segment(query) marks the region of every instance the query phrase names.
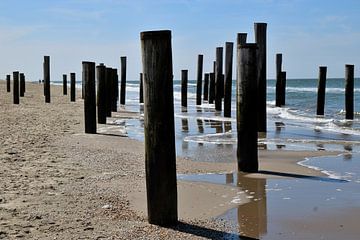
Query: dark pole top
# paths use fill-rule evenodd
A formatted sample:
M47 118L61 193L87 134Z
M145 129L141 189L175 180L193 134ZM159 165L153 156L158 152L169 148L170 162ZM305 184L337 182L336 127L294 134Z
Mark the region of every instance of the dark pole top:
M261 22L255 22L254 25L260 25L267 26L267 23Z
M95 62L87 61L82 61L82 64L95 64Z
M166 38L170 37L171 39L171 31L169 30L160 30L158 31L149 31L141 32L140 35L141 40L157 38Z
M254 49L258 49L258 44L256 43L247 43L239 45L238 44L238 48L245 48Z
M353 69L354 65L352 64L347 64L344 66L348 67L352 67Z

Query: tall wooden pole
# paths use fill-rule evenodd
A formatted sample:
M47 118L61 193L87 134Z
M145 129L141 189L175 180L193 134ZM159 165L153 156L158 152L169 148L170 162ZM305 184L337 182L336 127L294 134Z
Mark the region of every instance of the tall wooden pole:
M216 65L216 61L214 61L213 64L213 71L214 72L210 73L210 78L209 95L209 103L212 104L214 103L215 97L215 77Z
M222 109L222 98L224 91L224 85L222 77L223 59L223 48L221 47L217 47L216 50L216 62L215 81L215 108L217 111L221 111Z
M117 112L117 105L119 97L119 87L118 78L117 69L115 68L111 68L110 73L110 79L112 86L111 91L112 89L111 107L111 111L113 112Z
M45 101L46 103L50 103L50 57L48 56L44 56L44 79L45 97Z
M24 97L25 89L25 77L24 73L20 73L19 77L20 75L20 97Z
M205 73L204 78L204 87L203 91L204 91L203 95L203 99L204 101L208 101L209 99L209 73Z
M106 115L107 117L111 117L111 116L112 110L111 112L112 106L112 102L114 91L113 92L114 85L112 79L112 69L108 67L106 69L106 80L105 82L107 95L106 100Z
M96 132L96 103L95 80L95 64L96 63L92 62L83 61L82 63L83 71L83 77L82 81L84 82L84 94L85 92L84 99L84 107L85 127L85 133L90 133L95 134Z
M121 81L120 104L125 105L126 93L126 64L127 60L126 56L122 56L121 59Z
M267 27L266 23L254 23L255 35L255 41L258 45L258 62L259 60L258 67L258 123L258 132L266 132L267 128L267 117L266 108L267 86L266 82L267 78L266 77L267 65L266 61L267 57L267 33L266 35Z
M106 124L106 105L107 101L106 100L107 96L106 87L106 66L103 64L99 64L101 65L96 66L97 84L97 107L98 123L101 124Z
M317 115L324 115L325 97L326 81L327 67L325 66L320 66L319 69L318 87L317 104Z
M173 93L173 78L172 59L171 36L171 31L166 30L160 31L141 32L141 39L142 56L144 79L144 98L145 102L144 121L145 147L146 177L147 195L148 217L149 223L164 226L176 224L178 219L177 208L176 158L175 145L174 120Z
M258 172L258 159L257 142L258 138L257 117L258 102L257 93L258 93L257 89L258 59L257 60L258 52L257 44L244 44L242 45L238 45L237 70L237 127L238 141L237 150L238 170L245 172Z
M75 73L70 73L70 100L71 102L75 102L76 100L76 77Z
M232 79L233 59L233 43L231 42L226 42L225 47L225 86L224 105L224 117L231 117L231 110L232 90Z
M354 65L350 65L349 64L345 65L345 103L346 119L353 119L354 117Z
M20 101L19 96L19 72L17 71L15 72L13 72L13 103L15 104L19 104L19 99Z
M11 76L10 75L6 75L6 80L7 88L7 92L10 92L11 90L10 80Z
M143 100L143 73L140 73L140 78L139 82L140 80L140 85L139 98L139 102L141 103L145 102Z
M197 71L197 84L196 105L201 105L202 86L202 82L203 68L203 55L199 54L198 56Z
M187 107L187 93L188 77L188 70L181 70L181 106L183 107Z
M282 67L282 54L278 53L277 55L276 53L276 91L275 104L277 107L281 107L282 91L281 75Z
M287 80L286 77L286 73L285 71L281 71L280 76L281 82L280 80L281 84L281 92L280 90L281 94L280 105L283 106L285 105L286 97L286 84Z
M65 74L63 74L63 95L67 95L67 75Z

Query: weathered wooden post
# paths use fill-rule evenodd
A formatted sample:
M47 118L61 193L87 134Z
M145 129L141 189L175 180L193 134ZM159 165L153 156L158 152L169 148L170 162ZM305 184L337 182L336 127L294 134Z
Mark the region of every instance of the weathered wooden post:
M346 119L353 119L354 117L354 65L346 64L345 67L345 103Z
M145 102L143 100L143 73L140 73L140 87L139 98L139 102L141 103Z
M181 70L181 106L186 108L187 106L187 93L188 77L188 70Z
M20 72L17 71L13 72L13 104L19 104L19 73Z
M11 91L10 88L11 90L10 81L11 76L10 75L6 75L6 80L7 88L7 92L9 92Z
M112 69L108 67L106 69L106 78L105 83L107 95L106 100L106 115L107 117L111 117L112 109L112 102L114 91L113 92L114 85L112 79Z
M126 64L127 60L126 56L122 56L121 59L121 81L120 98L120 103L121 105L125 105L126 93Z
M286 80L287 82L286 75L286 71L281 71L280 75L281 81L281 103L280 101L281 106L284 106L286 101Z
M280 75L281 81L281 103L280 101L281 106L284 106L285 105L286 97L286 80L287 82L286 75L286 71L281 71Z
M267 64L266 60L267 56L267 33L266 35L267 27L267 23L254 23L255 37L255 41L258 45L258 62L259 60L258 67L258 107L258 132L267 132L267 118L266 107L267 87L266 78Z
M231 117L231 109L232 89L232 79L233 59L233 43L231 42L226 42L225 45L225 86L224 105L224 117Z
M276 53L276 87L275 106L280 107L281 107L282 91L281 75L282 67L282 54L278 53L277 55Z
M45 101L46 103L50 103L50 57L48 56L44 56L44 79Z
M84 99L85 95L85 87L84 76L84 72L82 72L82 93L81 98Z
M209 73L205 73L204 78L204 88L203 99L204 101L208 101L209 99Z
M221 111L222 109L222 98L224 91L224 85L222 77L223 56L223 48L221 47L217 47L216 50L216 62L215 81L215 108L217 111Z
M95 63L93 62L83 61L82 63L83 77L82 82L84 82L84 94L85 92L84 101L84 108L85 128L85 133L90 133L95 134L96 132L96 103L95 80Z
M257 117L258 108L257 103L257 90L258 58L257 60L258 52L257 44L245 44L241 45L238 45L237 58L237 125L238 141L237 150L238 170L245 172L258 172L258 157L257 142L258 138Z
M324 113L325 97L326 81L327 67L325 66L320 66L319 69L318 87L317 104L317 115L322 115L323 117Z
M20 75L20 97L24 97L25 89L25 77L24 73L20 73L19 77Z
M96 65L97 82L97 109L98 123L101 124L106 124L106 100L107 96L106 87L106 68L104 64L101 64L97 66Z
M75 102L76 89L75 88L76 81L76 77L75 73L70 73L70 100L71 102Z
M164 226L176 224L178 219L177 206L176 157L175 146L174 123L173 88L172 54L171 45L171 31L165 30L161 31L141 32L142 63L143 61L145 107L144 118L145 148L146 175L148 217L149 223Z
M198 56L197 71L197 83L196 100L196 105L201 105L202 86L202 82L203 66L203 55L199 54Z
M119 95L119 86L117 70L116 68L110 68L110 84L112 85L111 92L112 90L111 99L111 111L113 112L117 112L117 106Z
M67 75L65 74L63 74L63 95L67 95Z
M216 61L214 61L213 64L213 71L214 72L210 73L210 78L209 95L209 103L212 104L214 103L215 97L215 77L216 65Z

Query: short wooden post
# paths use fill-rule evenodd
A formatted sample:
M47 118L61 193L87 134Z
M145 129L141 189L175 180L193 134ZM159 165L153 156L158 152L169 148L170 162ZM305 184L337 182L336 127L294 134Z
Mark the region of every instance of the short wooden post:
M199 54L198 56L197 71L197 83L196 100L196 105L201 105L202 86L202 82L203 66L203 55Z
M20 97L24 97L25 89L25 77L24 73L20 73L19 77L20 75Z
M104 64L101 64L97 66L96 65L97 82L97 109L98 123L101 124L106 124L106 100L107 96L106 87L106 68Z
M223 48L221 47L217 47L216 50L216 62L215 81L215 108L217 111L221 111L222 109L222 98L224 91L224 85L222 76L223 56Z
M346 64L345 67L345 103L346 119L353 119L354 117L354 65Z
M84 82L84 88L85 92L84 101L84 108L85 128L85 133L90 133L95 134L96 132L96 103L95 80L95 64L96 63L92 62L83 61L82 63L83 77L82 82Z
M232 90L232 79L233 59L233 43L231 42L226 42L225 45L225 86L224 105L224 117L231 117L231 110Z
M209 99L209 73L205 73L204 77L204 81L203 98L204 101L208 101Z
M50 57L48 56L44 56L44 83L45 97L45 101L46 103L50 103Z
M11 76L10 75L6 75L6 80L7 88L7 92L9 92L11 91L10 88L11 90L10 81Z
M188 70L181 70L181 106L186 108L187 106L187 93L188 77Z
M215 99L215 73L213 72L211 73L210 74L210 79L209 94L209 104L213 104Z
M63 74L63 95L67 95L67 75L65 74Z
M125 105L126 93L126 66L127 60L126 56L122 56L121 59L121 81L120 98L120 103L121 105Z
M140 78L139 82L140 80L140 85L139 98L139 102L141 103L145 102L143 100L143 73L140 73Z
M285 106L286 96L286 81L287 81L286 77L286 73L285 71L281 71L280 75L281 83L281 99L280 104L281 106Z
M275 106L280 107L281 107L282 91L281 75L282 67L282 54L276 54L276 81Z
M107 117L111 117L112 113L111 108L112 110L112 101L114 92L113 89L114 85L112 79L112 69L108 67L106 69L106 80L105 82L107 95L106 100L106 115Z
M171 42L171 31L166 30L162 31L141 32L141 41L144 81L144 97L145 102L144 123L145 145L146 178L147 194L148 218L149 223L164 226L176 224L178 219L177 208L177 191L176 168L175 136L174 131L173 83L172 57Z
M255 41L258 45L258 62L259 60L258 67L258 124L258 132L267 132L267 110L266 112L267 103L266 99L267 95L267 86L266 79L267 64L266 60L267 56L267 33L266 35L267 27L267 23L254 23L255 37Z
M13 72L13 103L15 104L19 104L19 99L20 101L19 96L19 72L17 71L15 72Z
M323 116L324 115L325 97L326 81L327 67L325 66L320 66L319 69L318 87L317 104L317 115L319 115Z
M76 77L75 73L70 73L70 100L71 102L75 102L76 100L75 101L76 97L76 91L75 87L76 81Z
M112 93L111 97L111 111L113 112L117 112L117 105L119 97L119 84L117 70L116 68L111 68L110 73L110 79L112 87L111 89Z
M257 44L244 44L242 45L238 45L237 58L237 127L238 141L237 150L238 170L245 172L258 172L258 157L257 142L258 138L257 117L257 93L258 93L257 89L258 59L257 60L258 49Z

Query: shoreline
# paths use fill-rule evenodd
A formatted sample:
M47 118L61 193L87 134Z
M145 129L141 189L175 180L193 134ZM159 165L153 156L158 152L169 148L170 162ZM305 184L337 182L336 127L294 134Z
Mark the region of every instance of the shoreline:
M19 237L42 239L60 236L65 239L78 237L123 239L144 237L153 238L165 237L195 239L199 237L193 232L163 228L148 224L146 220L145 190L144 149L143 143L124 136L117 127L109 124L97 126L105 130L99 134L83 134L83 102L79 98L81 92L78 88L76 103L70 103L70 96L62 96L62 86L52 85L52 102L45 105L42 93L42 84L27 82L25 97L21 98L18 106L12 105L12 93L6 93L5 81L0 81L1 119L3 126L1 130L1 143L0 161L3 166L0 171L1 187L4 191L0 196L0 224L1 228L0 237L8 238ZM239 194L234 194L234 188L221 186L215 184L178 181L179 213L180 220L194 226L199 226L209 230L209 235L229 232L228 226L213 217L218 216L239 204L230 202ZM282 151L259 150L260 169L264 171L312 176L326 176L319 171L296 164L308 157L328 156L330 152L294 151ZM177 173L186 174L234 172L237 163L219 163L197 162L177 156ZM280 179L285 178L274 174L250 174L246 177L260 179ZM119 117L126 118L136 117L137 113L118 111L110 121ZM246 196L240 194L240 200L245 204ZM330 155L339 154L333 151Z

